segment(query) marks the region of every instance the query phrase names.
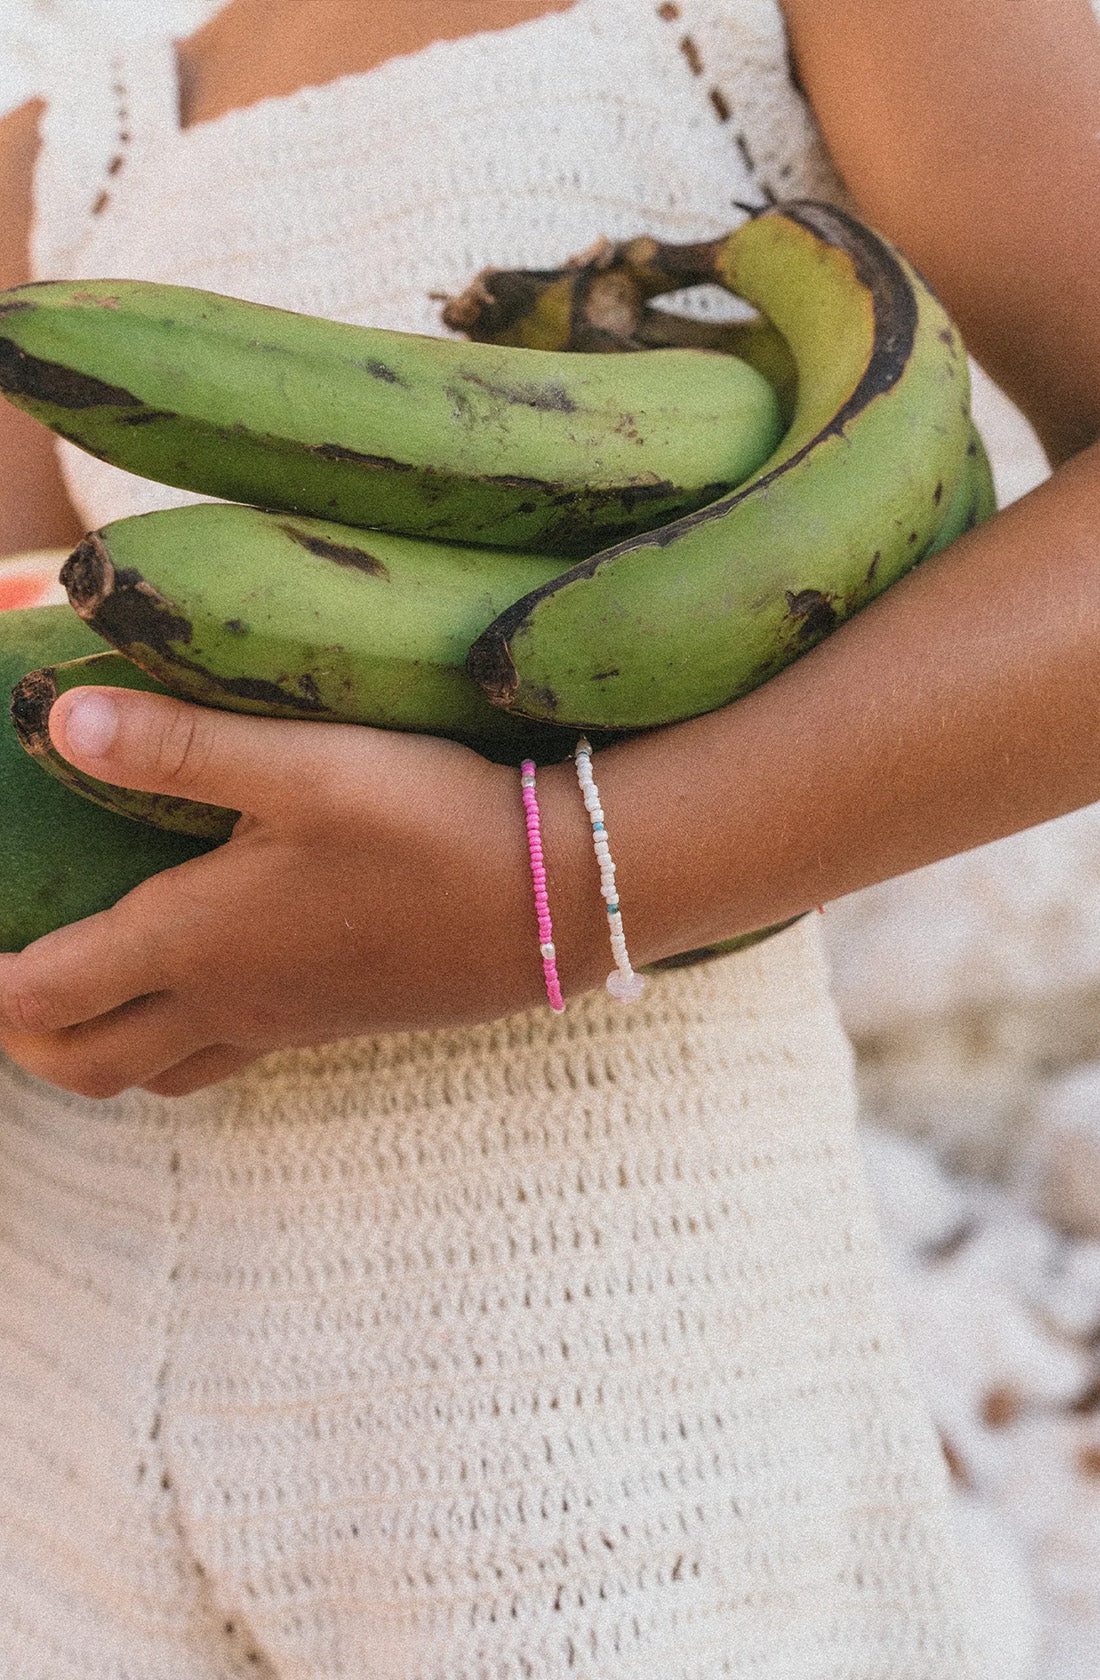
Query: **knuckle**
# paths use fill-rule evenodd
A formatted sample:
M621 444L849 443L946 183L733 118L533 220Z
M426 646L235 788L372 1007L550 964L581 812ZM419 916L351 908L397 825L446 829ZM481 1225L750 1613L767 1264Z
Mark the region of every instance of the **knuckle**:
M45 991L38 988L30 978L17 976L0 986L0 1017L16 1031L36 1035L46 1034L56 1031L62 1024L57 1006Z
M157 776L181 791L186 791L200 782L212 758L214 746L214 722L195 705L180 705L173 708L157 740L154 770Z

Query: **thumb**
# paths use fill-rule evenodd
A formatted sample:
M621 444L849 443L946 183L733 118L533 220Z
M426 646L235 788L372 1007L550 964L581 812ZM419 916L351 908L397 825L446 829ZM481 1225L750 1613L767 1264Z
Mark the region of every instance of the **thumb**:
M55 700L48 718L51 743L67 760L86 772L115 785L206 802L259 815L286 808L289 785L298 784L317 754L312 732L324 726L231 713L137 690L84 687L69 690Z

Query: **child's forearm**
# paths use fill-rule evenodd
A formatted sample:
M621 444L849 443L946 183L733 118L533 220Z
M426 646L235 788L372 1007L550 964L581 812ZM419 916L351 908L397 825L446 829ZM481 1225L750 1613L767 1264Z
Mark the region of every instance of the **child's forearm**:
M81 527L61 478L53 437L42 425L0 399L0 557L23 550L75 544ZM32 100L0 119L0 289L22 284L31 278L30 243L33 168L38 146L38 122L44 106L42 100Z
M746 698L717 712L618 745L595 756L634 966L786 919L811 906L1100 799L1100 445L1059 469L1048 483L911 574L802 660ZM569 765L541 777L558 946L564 975L573 949L588 962L601 930L590 835Z

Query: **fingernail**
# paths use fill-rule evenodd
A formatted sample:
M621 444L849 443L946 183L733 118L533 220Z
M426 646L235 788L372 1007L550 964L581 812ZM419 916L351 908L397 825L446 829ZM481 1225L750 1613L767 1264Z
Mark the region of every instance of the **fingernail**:
M101 692L88 691L72 702L66 716L64 732L67 745L82 757L96 758L105 755L110 748L117 733L119 718L118 708L113 699Z

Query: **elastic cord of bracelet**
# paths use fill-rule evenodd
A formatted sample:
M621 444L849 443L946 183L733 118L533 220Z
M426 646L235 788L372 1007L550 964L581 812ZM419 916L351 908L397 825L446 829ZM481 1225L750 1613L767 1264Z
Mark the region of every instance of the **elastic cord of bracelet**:
M563 1012L565 1007L556 966L556 954L552 936L552 924L549 909L546 874L541 844L540 815L535 788L535 765L533 760L525 760L521 766L521 782L538 925L540 955L542 959L548 1001L555 1012Z
M621 1002L632 1002L640 998L645 986L645 978L633 971L627 950L615 877L615 869L607 839L605 819L591 765L591 745L583 735L577 742L574 755L578 779L591 822L596 855L600 870L601 892L605 900L612 951L616 966L605 982L609 993Z

